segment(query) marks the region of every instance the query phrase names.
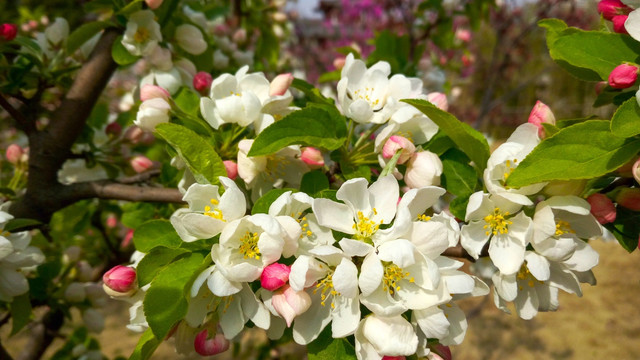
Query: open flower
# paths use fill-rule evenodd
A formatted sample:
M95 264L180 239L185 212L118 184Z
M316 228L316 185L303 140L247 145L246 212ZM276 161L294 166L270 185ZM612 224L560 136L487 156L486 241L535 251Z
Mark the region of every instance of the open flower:
M200 239L207 239L220 234L225 226L230 222L241 218L246 213L246 201L242 192L233 181L225 177L219 177L226 190L223 195L219 196L219 187L215 185L203 184L194 184L189 187L183 198L189 205L188 209L179 209L171 216L170 221L183 241L190 242Z
M412 325L401 316L384 317L373 314L362 320L355 335L356 342L355 347L356 353L358 360L369 359L381 360L386 356L408 356L412 355L416 352L418 344L418 338Z
M160 26L155 20L155 14L149 10L142 10L132 14L127 23L127 27L122 40L122 44L132 55L141 56L150 55L162 39L162 35L160 30Z
M207 44L203 37L202 33L196 26L189 24L182 24L177 26L175 32L175 37L178 45L187 52L193 55L199 55L203 53L207 48Z

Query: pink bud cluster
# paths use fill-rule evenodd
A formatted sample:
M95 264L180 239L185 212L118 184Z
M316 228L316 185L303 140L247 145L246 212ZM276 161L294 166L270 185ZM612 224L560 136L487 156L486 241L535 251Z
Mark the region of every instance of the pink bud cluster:
M263 271L260 278L262 287L267 290L274 291L271 302L276 312L284 318L289 328L295 317L305 312L311 305L311 299L308 293L303 290L297 291L290 287L288 283L291 267L284 264L278 263L274 263L267 266Z
M0 25L0 39L2 39L5 41L10 41L14 39L17 35L17 32L18 28L16 24L7 23L3 23L5 24Z
M591 206L591 213L596 219L600 224L606 224L615 221L616 217L616 210L615 206L611 200L604 194L597 193L589 196L587 200Z
M204 95L208 92L211 86L213 80L212 75L206 72L202 71L196 74L193 79L193 83L194 89Z
M606 20L612 21L615 32L620 33L626 34L627 32L624 25L628 17L629 12L633 10L619 0L602 0L598 3L597 10Z

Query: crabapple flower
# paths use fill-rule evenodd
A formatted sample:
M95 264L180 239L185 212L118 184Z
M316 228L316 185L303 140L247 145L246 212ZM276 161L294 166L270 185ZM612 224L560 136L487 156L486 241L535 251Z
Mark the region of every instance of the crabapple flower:
M105 290L108 294L113 296L113 292L117 293L118 295L125 294L131 295L136 289L136 272L134 268L127 266L118 265L107 271L103 276L103 281Z
M229 57L224 54L220 49L216 49L213 54L213 64L214 68L218 69L222 69L226 68L229 64Z
M283 286L288 282L289 276L290 270L291 272L290 266L284 264L278 263L274 263L265 267L260 277L261 285L264 289L271 291L275 291Z
M550 108L545 104L538 100L534 106L529 116L528 123L535 125L538 129L538 136L543 139L546 134L545 130L542 124L545 123L555 125L555 117Z
M122 40L122 44L132 55L139 56L145 56L151 54L162 40L162 35L160 30L160 26L155 20L155 14L149 10L142 10L132 14L129 18L125 32Z
M163 88L159 86L150 84L146 84L141 87L140 92L140 100L144 102L151 99L156 98L160 98L166 101L169 101L170 96L169 92Z
M230 346L230 342L225 338L223 334L215 334L212 338L208 338L209 333L207 329L204 329L195 336L194 342L194 346L195 350L199 355L204 356L210 356L219 354L228 350Z
M211 75L207 72L201 71L196 74L193 79L193 85L195 90L201 93L203 93L207 92L210 88L211 84L213 80Z
M269 96L280 96L284 95L291 85L294 79L293 75L290 73L278 74L271 82L269 89Z
M436 186L440 184L440 177L443 171L443 166L441 161L436 154L425 150L413 154L407 165L404 181L411 188L421 188L427 186L436 185Z
M324 158L321 151L313 147L306 147L302 149L300 159L309 166L310 169L318 169L323 167L325 163Z
M201 239L208 239L221 233L227 224L243 217L246 211L246 201L242 192L230 178L220 177L220 181L225 189L224 195L219 196L219 186L206 184L194 184L189 187L183 198L190 207L176 210L170 220L181 239L186 242L191 242Z
M534 125L530 123L526 123L519 126L509 138L493 152L489 158L487 166L484 172L484 179L485 185L489 193L498 195L514 203L526 206L534 203L526 196L534 194L541 190L547 183L533 184L516 189L507 186L507 179L511 173L519 164L533 149L540 141L538 135L538 128Z
M171 105L162 98L153 98L143 102L139 107L134 124L143 129L144 130L153 131L158 124L169 122L170 117L169 112L171 109Z
M308 310L311 305L311 298L308 293L303 290L297 291L292 288L288 285L284 285L284 287L276 292L271 298L271 304L278 314L284 318L288 327L291 327L294 318Z
M624 89L633 86L637 80L638 76L638 67L634 65L625 64L621 64L614 68L611 72L608 78L608 84L612 87L618 89Z
M227 175L231 180L235 180L238 174L238 168L237 163L231 160L224 160L223 163L224 164Z
M486 243L490 240L489 251L489 256L498 269L505 274L513 274L518 271L524 259L525 248L529 243L533 234L532 220L522 212L514 214L520 210L521 205L513 203L499 196L493 196L479 191L470 196L465 219L469 223L461 227L461 245L473 257L477 259Z
M10 41L14 39L17 35L17 32L18 28L16 24L7 23L3 23L0 27L0 38L4 39L4 41Z
M54 22L54 23L46 28L44 34L46 38L52 45L56 46L62 43L69 35L69 26L67 20L63 18L57 17Z
M396 135L392 135L386 142L383 147L382 151L382 155L386 160L391 159L395 155L398 150L401 150L401 154L397 161L398 164L403 164L411 158L415 151L415 145L411 141L404 137Z
M627 29L626 27L626 23L628 19L629 15L616 15L618 16L614 16L612 20L614 32L622 34L629 34Z
M71 282L67 287L64 292L64 297L66 301L78 303L84 301L86 297L85 289L84 288L84 284L79 282Z
M597 221L601 224L606 224L615 221L616 215L616 210L615 206L611 200L605 194L596 193L591 195L587 199L591 207L590 213L595 216Z
M361 321L355 334L355 349L358 360L369 359L381 360L385 356L408 356L412 355L416 352L418 344L418 338L412 325L401 316L385 317L371 314Z
M183 49L190 54L195 55L199 55L203 53L207 48L207 44L203 37L202 33L196 26L189 24L182 24L177 27L175 31L175 38L178 45Z
M640 42L640 11L636 10L632 11L628 16L622 15L615 16L614 19L619 18L618 23L620 20L624 20L622 28L623 27L628 34L636 40ZM614 21L614 26L616 23Z

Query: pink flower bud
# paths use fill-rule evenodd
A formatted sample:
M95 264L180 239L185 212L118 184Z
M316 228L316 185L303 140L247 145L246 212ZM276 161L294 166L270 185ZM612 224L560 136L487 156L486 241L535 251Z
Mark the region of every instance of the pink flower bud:
M117 226L118 220L115 214L110 214L107 216L106 223L106 227L109 228L114 228Z
M116 137L120 135L122 131L122 127L119 123L115 122L112 122L106 126L105 131L106 134L111 136Z
M238 174L238 167L237 163L231 160L224 160L223 163L225 167L227 174L227 178L228 176L231 180L235 180Z
M136 274L135 269L126 266L118 265L107 271L103 276L103 280L104 284L108 289L116 292L117 293L126 293L136 288Z
M611 20L617 15L621 15L628 14L632 9L624 4L619 0L601 0L597 6L597 11L607 20Z
M413 154L414 154L416 149L414 144L409 140L404 137L396 135L393 135L388 139L384 145L382 150L382 154L385 159L391 159L395 155L397 151L402 149L401 155L398 159L397 164L403 164L410 159Z
M302 150L300 159L305 163L312 169L316 169L320 168L324 166L324 158L321 151L315 148L311 147L307 147Z
M544 138L546 134L544 128L542 124L545 123L555 125L556 122L555 117L550 108L545 104L538 100L534 106L528 118L528 122L534 125L538 128L538 134L540 138Z
M194 342L194 347L196 352L202 356L210 356L218 354L223 352L227 350L230 346L230 342L225 338L223 334L218 333L212 338L208 340L208 331L209 330L205 329L196 335Z
M635 178L636 182L640 183L640 159L639 159L633 164L632 171L633 177Z
M438 107L440 109L446 111L448 110L448 101L446 95L443 93L437 92L433 92L428 94L427 95L427 100Z
M207 73L208 72L201 71L196 74L193 79L193 85L196 90L202 94L203 94L209 91L211 84L213 80L211 74Z
M22 157L24 153L24 151L19 145L15 144L12 144L7 147L6 152L6 157L9 162L15 165L16 165L20 162Z
M124 249L124 248L128 247L131 243L133 238L134 230L132 229L128 229L120 245L120 247Z
M407 185L412 188L419 188L432 185L436 186L440 184L440 176L443 171L443 166L441 161L436 154L428 151L414 153L414 154L409 162L408 162L404 180Z
M638 69L635 65L622 64L614 68L610 74L608 80L609 85L614 88L618 89L622 89L627 88L633 86L636 81L638 77Z
M145 2L149 8L154 10L158 8L162 5L163 1L164 0L145 0Z
M311 298L304 290L300 291L296 291L287 284L283 286L284 287L272 296L272 305L278 314L284 318L288 327L290 327L295 317L305 312L311 305Z
M135 144L139 143L142 137L144 132L140 127L136 126L131 126L125 130L124 137L132 143Z
M2 38L6 41L10 41L14 39L17 35L18 28L16 24L7 23L3 23L5 24L0 25L0 38Z
M277 96L284 95L289 88L292 83L294 78L291 73L283 73L275 77L270 84L269 93L270 96Z
M153 165L153 161L144 156L135 156L130 160L130 164L136 173L141 173L146 171L152 167Z
M150 99L157 98L163 98L166 102L170 97L170 93L162 87L150 84L146 84L141 88L140 93L140 101L146 101Z
M290 267L284 264L277 263L273 263L264 268L260 278L261 282L261 286L267 290L274 291L285 285L288 282L290 270L291 271Z
M247 33L245 29L239 29L233 34L232 39L236 44L240 44L244 43L247 39Z
M596 193L589 196L587 200L591 206L591 213L597 220L601 224L606 224L615 221L616 217L616 210L615 206L611 200L605 195L600 193Z
M436 344L432 349L434 357L434 358L434 360L452 360L452 356L450 348L441 344ZM436 356L438 356L438 358L435 357Z
M628 33L625 27L625 23L628 17L628 15L617 15L612 18L612 20L614 32L624 34L628 34Z
M640 211L640 188L629 188L625 187L620 190L617 195L615 199L616 203L619 205L634 211Z
M464 42L469 42L471 39L471 32L467 29L457 29L455 33L455 37Z
M341 70L344 66L346 62L346 58L344 57L338 57L340 58L335 58L333 61L333 65L336 70Z

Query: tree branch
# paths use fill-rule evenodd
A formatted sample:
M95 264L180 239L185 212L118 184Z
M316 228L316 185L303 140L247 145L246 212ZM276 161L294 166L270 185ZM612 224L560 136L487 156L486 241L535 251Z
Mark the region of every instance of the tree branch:
M40 359L48 347L53 341L55 339L55 335L62 326L64 322L64 315L59 311L51 310L45 314L41 322L35 323L31 330L31 335L27 344L17 358L17 360L33 360Z
M65 186L65 196L76 201L90 198L111 199L115 200L138 201L163 202L176 203L183 203L182 199L182 195L177 189L157 187L147 187L123 184L105 180L106 181L82 182Z
M471 261L471 262L475 262L476 260L468 254L466 250L459 244L454 247L451 247L445 250L442 254L442 256L452 257L465 259Z
M27 119L24 115L7 101L1 93L0 95L0 106L6 110L12 118L16 121L17 127L24 131L28 135L36 131L35 124Z

